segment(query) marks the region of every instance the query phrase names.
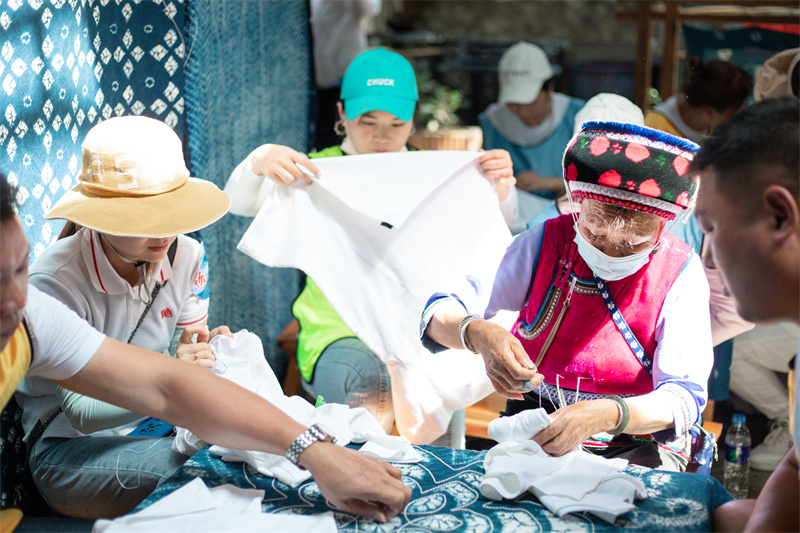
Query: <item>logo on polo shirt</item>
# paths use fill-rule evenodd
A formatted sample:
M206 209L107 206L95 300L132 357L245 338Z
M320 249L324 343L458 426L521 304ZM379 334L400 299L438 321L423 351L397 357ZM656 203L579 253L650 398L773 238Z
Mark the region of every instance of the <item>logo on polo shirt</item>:
M367 86L391 86L391 87L395 86L395 79L387 78L374 78L367 80Z
M201 254L200 264L197 275L192 283L192 288L191 286L192 293L202 299L208 299L210 294L208 281L209 279L209 274L208 261L203 247Z
M160 313L161 318L163 319L172 317L173 315L170 309L168 308L164 308Z
M202 271L199 271L193 285L194 285L195 289L201 290L205 285L207 280L206 279Z

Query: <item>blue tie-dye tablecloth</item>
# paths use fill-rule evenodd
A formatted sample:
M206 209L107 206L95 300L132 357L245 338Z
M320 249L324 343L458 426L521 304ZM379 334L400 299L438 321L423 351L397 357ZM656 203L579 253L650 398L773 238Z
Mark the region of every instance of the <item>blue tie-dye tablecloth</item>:
M626 472L641 479L647 488L648 497L638 502L635 510L618 518L613 526L590 514L571 514L561 519L542 506L534 496L527 494L513 501L494 502L483 497L478 490L483 474L484 451L460 450L426 446L418 446L423 461L419 464L397 465L403 472L403 480L413 491L411 502L403 513L384 525L334 510L327 505L314 481L310 480L293 489L274 479L262 476L244 463L225 463L203 448L138 507L139 511L198 476L210 487L228 483L239 487L264 489L266 493L262 506L264 512L308 514L333 511L340 531L352 532L361 531L465 532L538 531L609 531L619 528L644 531L710 531L710 512L732 498L714 477L695 474L662 472L634 466L629 466Z

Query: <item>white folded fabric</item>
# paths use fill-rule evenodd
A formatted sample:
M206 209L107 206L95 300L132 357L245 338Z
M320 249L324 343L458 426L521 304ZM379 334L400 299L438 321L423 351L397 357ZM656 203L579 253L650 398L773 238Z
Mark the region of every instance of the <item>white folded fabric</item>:
M286 397L264 356L261 342L253 333L243 330L234 334L233 338L218 336L211 340L210 344L215 354L216 364L211 370L265 398L293 419L307 426L318 424L335 437L338 445L344 446L350 443L367 443L360 451L387 462L418 462L422 459L407 439L387 435L377 420L365 408L354 408L341 404L326 404L316 408L300 396ZM283 456L264 452L212 446L209 451L227 461L244 461L264 475L276 478L293 488L311 477L309 472L299 468ZM190 456L207 444L185 428L177 428L172 449Z
M402 437L390 435L372 437L360 450L361 452L372 456L387 462L402 463L417 463L421 461L422 457L408 440Z
M551 419L542 408L523 412L511 417L504 417L491 422L488 429L490 436L501 442L487 452L484 462L485 476L480 486L481 493L491 500L514 499L526 491L531 492L551 511L560 516L573 512L588 511L612 524L619 516L635 508L634 500L646 498L646 489L641 481L622 472L629 462L623 458L607 459L579 449L558 457L550 456L535 442L529 439L537 434L548 425Z
M330 512L318 515L274 514L262 513L261 502L264 496L264 490L238 488L231 485L224 485L209 489L199 477L144 510L112 520L101 519L96 521L92 533L111 533L134 532L151 533L155 531L188 532L256 532L269 531L274 533L293 532L314 532L333 533L337 531L336 521Z

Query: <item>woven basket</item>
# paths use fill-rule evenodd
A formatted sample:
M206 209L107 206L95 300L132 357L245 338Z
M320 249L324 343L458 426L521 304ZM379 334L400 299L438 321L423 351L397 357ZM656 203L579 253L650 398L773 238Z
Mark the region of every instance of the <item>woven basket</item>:
M430 132L426 131L418 132L411 136L408 143L419 149L426 150L463 150L476 151L480 149L482 145L482 132L480 126L469 126L464 128L442 130L437 132Z

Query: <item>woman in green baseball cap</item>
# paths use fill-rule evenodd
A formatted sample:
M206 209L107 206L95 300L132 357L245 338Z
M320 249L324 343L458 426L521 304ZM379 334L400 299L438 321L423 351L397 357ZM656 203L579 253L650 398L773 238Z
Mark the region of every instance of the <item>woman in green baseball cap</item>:
M336 156L406 151L410 149L408 141L413 132L413 119L418 97L415 73L410 63L400 55L382 47L359 54L350 64L343 78L338 111L337 132L343 136L342 143L306 156L286 146L266 144L256 148L232 174L225 188L232 198L231 213L252 217L257 213L259 194L264 176L279 184L299 181L308 184L311 178L299 169L298 164L318 175L318 170L310 159ZM326 401L364 407L372 413L388 432L394 423L390 378L385 364L345 324L311 278L307 276L305 288L293 304L293 313L300 325L297 357L304 388L312 397L323 396ZM517 206L511 157L504 149L484 152L479 161L485 176L494 181L504 216L508 224L516 222Z

